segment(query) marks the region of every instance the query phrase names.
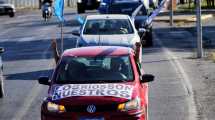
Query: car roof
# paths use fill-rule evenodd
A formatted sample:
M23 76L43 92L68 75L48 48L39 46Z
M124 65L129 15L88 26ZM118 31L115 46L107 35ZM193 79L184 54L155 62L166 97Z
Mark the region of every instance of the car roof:
M133 51L132 49L128 47L114 46L87 46L89 47L84 47L74 48L66 50L63 54L63 56L75 56L79 57L84 56L93 56L91 57L96 56L119 56L128 55L132 53Z
M88 15L86 19L88 20L99 19L127 19L131 18L127 15L119 14L100 14L98 15Z

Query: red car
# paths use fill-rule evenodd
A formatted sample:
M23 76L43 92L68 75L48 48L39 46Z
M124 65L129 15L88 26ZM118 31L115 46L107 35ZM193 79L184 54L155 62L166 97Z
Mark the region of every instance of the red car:
M147 120L148 114L148 86L147 82L153 81L154 76L149 74L142 74L141 66L136 59L135 53L139 54L132 49L127 47L111 46L93 46L91 47L85 47L69 49L64 52L52 76L51 80L47 77L40 77L38 81L40 84L49 85L48 96L43 102L41 108L41 119L44 120Z

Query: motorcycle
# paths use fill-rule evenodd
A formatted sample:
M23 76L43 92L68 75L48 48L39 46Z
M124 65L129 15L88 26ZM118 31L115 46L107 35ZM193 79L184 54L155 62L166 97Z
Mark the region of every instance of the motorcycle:
M42 7L42 15L45 21L49 21L47 20L50 19L52 15L52 8L50 4L51 3L46 2L48 3L44 3L44 5Z

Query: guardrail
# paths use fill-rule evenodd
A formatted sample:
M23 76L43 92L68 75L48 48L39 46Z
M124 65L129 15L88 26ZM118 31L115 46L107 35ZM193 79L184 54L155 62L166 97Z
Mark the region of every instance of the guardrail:
M9 3L14 4L15 7L18 8L39 8L39 0L4 0ZM65 7L76 7L76 4L77 0L64 0L65 2Z

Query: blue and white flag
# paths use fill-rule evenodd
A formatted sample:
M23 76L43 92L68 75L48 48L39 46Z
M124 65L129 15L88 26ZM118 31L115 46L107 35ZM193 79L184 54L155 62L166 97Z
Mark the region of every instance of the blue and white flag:
M164 6L164 5L166 1L167 0L162 0L157 9L156 8L148 18L146 21L147 24L151 23L155 17L159 14Z
M64 14L63 16L64 12L64 0L55 0L54 5L54 10L55 14L62 23L64 20Z
M85 20L82 16L78 15L77 14L76 19L82 26L84 24Z

